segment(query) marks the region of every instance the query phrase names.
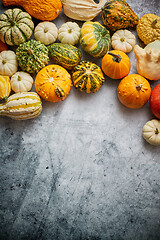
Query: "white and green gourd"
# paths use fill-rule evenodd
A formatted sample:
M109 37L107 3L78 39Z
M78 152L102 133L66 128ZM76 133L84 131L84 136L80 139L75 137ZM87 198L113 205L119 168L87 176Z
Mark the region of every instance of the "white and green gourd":
M10 96L5 103L0 104L0 115L9 117L16 120L22 120L31 119L37 117L42 111L42 103L40 98L38 94L34 92L25 92L21 93L16 93Z

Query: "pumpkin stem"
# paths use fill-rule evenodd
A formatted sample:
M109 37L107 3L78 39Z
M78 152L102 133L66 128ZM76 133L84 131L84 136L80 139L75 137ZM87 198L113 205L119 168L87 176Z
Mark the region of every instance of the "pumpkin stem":
M69 28L68 33L72 33L72 29L70 29Z
M22 79L22 77L18 76L18 81L21 81Z
M29 48L28 50L28 54L31 55L33 54L33 50Z
M125 40L125 38L123 37L119 39L121 40L119 41L124 42Z
M48 31L48 29L46 27L44 30L44 33L47 33Z
M110 52L108 52L106 53L112 56L113 56L113 61L120 63L119 62L121 61L122 57L120 55L114 54Z
M156 19L152 22L151 26L154 30L156 27L156 25L158 21L158 19Z
M15 23L12 19L9 19L9 21L12 27L13 25L14 27Z
M157 127L155 130L155 134L159 134L159 131Z
M2 64L6 64L7 62L6 58L5 60L4 58L2 61Z
M140 91L143 85L144 84L138 84L136 87L137 91Z

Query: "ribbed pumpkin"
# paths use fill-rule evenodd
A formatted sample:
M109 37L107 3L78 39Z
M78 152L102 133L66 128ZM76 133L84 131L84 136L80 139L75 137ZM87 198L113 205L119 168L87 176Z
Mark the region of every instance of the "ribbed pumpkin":
M129 74L131 65L129 57L123 52L118 50L113 50L109 52L105 54L105 55L102 59L101 66L104 73L109 77L113 79L120 79L124 77Z
M12 9L10 9L6 10L3 14L0 15L0 40L5 43L6 43L11 46L15 45L19 45L19 44L24 42L28 40L31 36L34 28L34 24L31 17L28 13L24 12L20 9L16 8Z
M71 45L67 44L58 43L54 43L49 46L48 47L49 53L49 57L51 57L56 64L60 65L69 70L71 69L79 63L81 58L81 53L79 49Z
M0 75L0 100L4 100L2 99L6 100L8 97L11 91L10 78L8 76L4 76Z
M35 80L35 88L37 92L41 97L47 101L56 102L64 100L68 95L70 91L72 85L71 81L71 77L67 70L62 67L58 65L49 65L45 67L40 71L38 73Z
M110 35L109 31L98 22L86 21L82 26L80 36L80 43L84 51L85 51L91 55L96 58L100 58L101 57L110 49L111 43Z
M81 91L83 91L87 93L93 93L99 90L102 85L103 85L104 81L105 80L102 72L99 66L98 66L94 63L87 61L82 61L73 69L72 74L72 79L75 87L79 89Z
M16 93L10 96L4 104L0 104L0 115L6 116L12 118L16 120L22 120L34 118L38 116L42 111L42 103L40 98L37 93L33 92L24 92L22 93Z
M111 1L107 1L102 9L102 17L104 25L110 30L112 31L116 31L116 30L129 28L136 27L136 26L138 23L138 17L125 0L109 0Z
M129 108L135 109L140 108L145 104L146 104L150 97L151 93L151 88L149 82L143 77L137 74L130 74L121 80L117 89L118 98L122 104Z
M49 59L48 54L48 48L43 44L39 41L33 40L31 40L22 44L17 48L16 52L18 63L22 70L30 73L34 73L39 71L41 69L47 64Z

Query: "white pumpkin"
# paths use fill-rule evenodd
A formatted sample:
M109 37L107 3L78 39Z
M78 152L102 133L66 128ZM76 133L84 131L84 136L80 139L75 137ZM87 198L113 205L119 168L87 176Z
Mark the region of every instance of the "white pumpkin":
M157 145L156 146L160 145L160 120L154 119L152 120L147 122L143 127L142 133L145 140L149 143L153 145Z
M23 72L17 72L11 77L11 81L10 82L12 90L17 93L20 92L27 92L31 90L33 83L33 79L30 75L29 73Z
M36 27L34 31L34 35L35 39L46 45L47 45L51 44L55 42L58 36L58 30L56 26L53 22L49 22L45 21L46 22L40 22Z
M79 40L80 36L80 28L77 23L73 22L67 22L63 24L62 25L58 31L58 38L61 43L63 43L73 45L77 44Z
M13 51L9 50L5 51L2 51L0 54L0 75L7 76L11 76L16 72L17 72L18 67L18 63L17 60L16 55Z
M120 50L126 53L131 51L135 45L136 43L136 39L134 35L128 30L120 30L116 31L113 35L111 39L111 44L113 49Z

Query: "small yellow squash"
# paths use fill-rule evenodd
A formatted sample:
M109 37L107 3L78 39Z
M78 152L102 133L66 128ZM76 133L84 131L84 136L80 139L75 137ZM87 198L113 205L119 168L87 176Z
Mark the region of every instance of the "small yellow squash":
M4 76L0 75L0 100L4 100L2 99L6 100L8 97L11 91L10 80L11 79L7 76Z

